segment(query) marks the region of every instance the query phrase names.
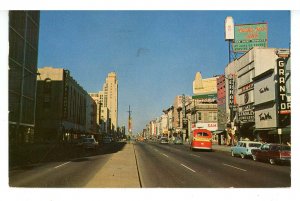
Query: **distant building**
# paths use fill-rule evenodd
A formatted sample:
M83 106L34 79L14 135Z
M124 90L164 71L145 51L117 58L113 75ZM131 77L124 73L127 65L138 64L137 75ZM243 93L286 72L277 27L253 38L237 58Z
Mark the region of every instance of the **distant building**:
M118 83L117 76L115 72L110 72L112 73L109 73L103 85L102 90L97 93L89 93L96 102L97 104L97 122L100 128L100 132L105 134L106 135L112 135L112 134L117 132L118 122Z
M195 80L193 82L193 90L194 94L190 103L186 106L187 111L188 127L188 136L190 141L192 137L192 131L197 128L202 128L207 129L211 131L215 131L218 129L217 110L217 76L215 77L203 79L201 73L197 72L195 76Z
M96 138L98 138L96 119L96 104L86 91L73 79L68 70L61 68L44 67L39 69L40 76L38 78L37 92L38 100L37 98L36 129L37 133L36 138L37 141L45 142L58 141L72 141L77 139L84 135L92 135Z
M31 143L34 141L35 127L36 85L38 53L39 31L40 15L40 11L10 11L9 14L9 95L9 144L26 143Z

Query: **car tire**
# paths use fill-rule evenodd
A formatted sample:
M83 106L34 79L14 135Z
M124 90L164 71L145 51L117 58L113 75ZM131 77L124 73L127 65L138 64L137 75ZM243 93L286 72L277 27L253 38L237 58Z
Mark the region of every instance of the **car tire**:
M269 161L271 165L274 165L275 164L275 160L271 158L270 157Z
M235 156L233 151L231 151L231 156L234 157Z
M245 157L245 156L242 152L240 155L243 160Z
M255 161L257 161L257 157L254 155L252 155L252 159Z

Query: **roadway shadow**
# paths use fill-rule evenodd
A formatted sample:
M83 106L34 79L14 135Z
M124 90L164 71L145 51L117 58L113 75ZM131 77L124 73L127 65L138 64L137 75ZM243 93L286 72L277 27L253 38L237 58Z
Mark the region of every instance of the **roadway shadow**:
M68 161L81 162L88 159L88 157L100 155L112 154L122 150L126 144L126 142L113 142L109 144L100 144L98 148L94 150L88 150L74 144L64 144L60 143L54 144L34 144L15 147L9 146L9 170L20 169L32 169L38 166L43 163L52 162L61 162Z

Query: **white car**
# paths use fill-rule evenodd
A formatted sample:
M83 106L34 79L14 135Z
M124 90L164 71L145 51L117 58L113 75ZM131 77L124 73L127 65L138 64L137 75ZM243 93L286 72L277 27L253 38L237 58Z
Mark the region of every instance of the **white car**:
M263 143L252 141L239 141L236 146L231 147L231 154L233 157L237 155L238 155L242 158L243 158L247 157L252 156L251 150L254 149L258 149L262 144Z

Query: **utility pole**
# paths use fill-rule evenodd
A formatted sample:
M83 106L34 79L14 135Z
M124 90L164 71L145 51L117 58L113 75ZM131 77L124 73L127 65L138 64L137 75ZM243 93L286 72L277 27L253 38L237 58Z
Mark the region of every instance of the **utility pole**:
M130 109L130 104L129 106L129 110L127 111L129 115L128 118L128 133L131 139L132 135L132 124L131 113L132 111Z

